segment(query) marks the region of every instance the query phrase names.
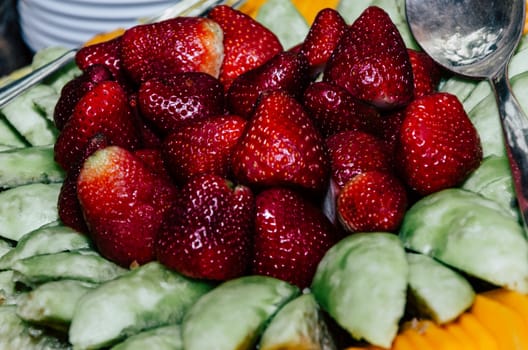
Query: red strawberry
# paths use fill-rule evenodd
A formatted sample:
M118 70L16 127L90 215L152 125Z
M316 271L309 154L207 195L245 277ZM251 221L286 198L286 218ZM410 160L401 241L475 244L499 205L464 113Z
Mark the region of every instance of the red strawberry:
M403 40L396 27L387 13L381 8L374 6L370 6L355 20L342 37L327 64L324 74L324 80L332 82L347 89L354 96L382 108L394 108L408 104L413 97L413 80L412 69L408 53Z
M234 174L238 180L244 183L260 186L293 185L316 191L322 190L326 182L329 168L325 151L323 139L313 124L310 118L301 105L292 97L283 91L275 91L263 96L239 143L235 149L232 159L232 166Z
M216 7L209 12L208 16L219 24L223 31L224 37L223 41L225 54L220 73L220 81L225 85L226 89L230 86L232 81L241 74L259 66L267 61L278 53L284 50L277 36L261 24L249 16L229 6L222 5Z
M160 149L156 148L146 148L134 151L134 155L144 162L154 173L164 179L168 182L172 182L172 179L166 166Z
M464 110L463 106L456 96L446 93L436 93L415 99L407 108L400 133L397 153L398 159L398 165L403 178L412 189L423 195L458 185L474 170L478 167L482 159L482 149L478 133Z
M357 175L347 182L340 192L337 198L337 213L339 220L345 229L350 232L373 232L377 231L396 232L402 222L407 206L407 195L405 187L398 178L389 173L377 171L368 171Z
M414 91L415 97L419 97L436 92L442 75L440 68L426 52L408 49L409 56L413 71Z
M319 262L328 249L340 239L336 229L330 223L319 208L298 193L290 189L282 188L272 188L263 191L256 198L256 212L254 246L254 253L252 273L271 276L285 280L302 288L309 286Z
M165 139L162 149L164 157L172 175L178 183L184 183L197 174L208 173L226 177L230 174L230 168L231 154L245 128L247 121L239 116L230 115L228 116L218 116L196 121L183 126Z
M222 30L218 24L210 19L198 17L178 17L156 23L140 25L130 28L123 34L121 56L123 66L126 71L137 84L154 77L168 77L176 73L193 71L204 72L218 78L223 56Z
M72 168L85 152L85 148L90 139L98 134L102 134L107 138L109 143L132 149L139 146L139 137L131 113L126 93L118 83L113 81L106 81L100 83L82 97L77 104L73 113L58 137L54 148L56 161L67 171Z
M152 78L140 85L138 96L139 107L144 118L152 124L163 134L167 134L178 129L183 123L191 120L202 119L211 116L223 114L225 105L223 87L217 79L208 74L200 72L186 72L175 74L168 79Z
M314 82L306 90L304 94L304 105L324 137L328 137L337 133L348 130L360 130L374 133L379 132L381 120L379 112L373 107L354 97L343 88L328 82Z
M61 90L60 96L55 106L54 113L54 124L61 131L67 121L71 116L78 101L89 91L96 85L102 81L113 80L112 74L110 72L106 67L100 64L95 64L86 68L82 74L66 83Z
M259 97L264 93L279 90L285 90L296 98L300 98L309 82L308 62L303 54L288 51L279 53L264 64L241 75L234 80L228 91L227 97L230 108L233 113L244 117L249 118L254 109Z
M351 130L333 135L326 140L326 144L331 161L331 166L332 178L339 187L343 187L348 181L358 174L368 171L377 170L391 172L393 160L392 155L383 141L375 136L364 132Z
M336 10L329 8L325 8L318 12L301 47L301 52L305 54L308 60L313 77L322 72L328 60L348 26L342 16Z
M119 81L126 84L126 77L122 67L121 52L121 38L120 36L113 39L88 46L82 47L76 54L75 60L78 67L83 71L93 65L103 65L111 72L115 80Z
M175 187L151 171L149 167L132 153L117 146L109 146L92 154L84 163L78 178L78 196L90 234L99 252L108 259L122 266L128 266L135 262L141 264L155 259L155 238L163 220L164 215L176 197Z
M380 136L385 142L388 148L389 152L393 155L395 155L401 127L403 120L405 116L405 109L399 109L390 112L384 115L380 118L381 124L379 130Z
M178 200L169 212L157 240L157 257L161 263L183 274L194 278L216 280L225 280L237 277L246 273L249 267L250 255L251 234L254 212L254 199L251 190L244 186L234 186L228 181L222 177L210 174L203 174L192 178L181 190Z

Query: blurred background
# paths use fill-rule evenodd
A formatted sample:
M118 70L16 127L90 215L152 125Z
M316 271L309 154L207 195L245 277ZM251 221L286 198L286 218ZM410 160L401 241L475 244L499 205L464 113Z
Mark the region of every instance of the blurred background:
M22 38L19 22L19 18L17 8L17 0L0 0L0 76L5 75L16 69L28 64L31 60L32 54L33 54Z

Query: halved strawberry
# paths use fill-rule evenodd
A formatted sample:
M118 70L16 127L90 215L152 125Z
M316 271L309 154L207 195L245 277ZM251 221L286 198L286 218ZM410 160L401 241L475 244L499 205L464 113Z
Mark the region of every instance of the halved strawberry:
M319 262L328 249L340 239L337 229L327 219L319 208L296 191L290 189L277 187L265 190L256 196L256 210L253 265L251 273L271 276L285 280L302 288L309 286Z
M222 29L224 36L223 40L224 48L224 59L222 64L219 78L227 90L234 79L243 73L260 66L278 53L283 51L283 47L275 34L258 22L249 16L229 6L221 5L214 8L209 12L208 17L212 19L218 23Z
M352 232L374 232L378 231L387 232L396 232L402 222L407 206L407 194L405 186L400 180L390 173L379 171L366 171L355 176L344 185L337 197L336 211L340 222L347 231Z
M409 103L413 97L413 80L412 69L408 53L403 40L397 28L387 13L382 9L376 6L370 6L355 20L342 37L327 64L324 74L324 80L332 82L347 89L351 94L378 107L387 109L403 106Z
M121 41L121 58L124 69L137 84L154 77L168 77L176 73L194 71L202 72L218 77L223 58L223 35L222 30L216 22L210 19L201 17L177 17L157 23L138 25L125 31Z
M440 68L428 54L423 51L419 51L411 49L408 49L409 56L413 71L414 91L415 97L419 97L436 92L442 76L442 72Z
M107 139L109 143L129 149L134 149L138 147L140 142L139 135L130 110L126 93L118 83L113 81L106 81L100 83L82 97L76 106L72 115L57 138L54 148L55 160L67 171L73 167L83 155L87 144L91 138L98 134L103 134Z
M400 131L397 153L398 166L404 179L411 188L420 194L424 195L458 185L474 170L478 167L482 159L482 149L478 133L457 97L448 93L436 93L415 99L405 110L405 116Z
M247 121L241 117L233 115L217 116L189 123L166 137L162 147L164 159L173 177L177 183L184 183L197 174L209 173L227 177L231 172L231 154L245 128Z
M286 91L296 98L300 98L309 82L309 71L307 59L303 54L287 51L278 54L262 65L247 72L237 77L232 83L227 93L228 104L232 113L248 118L252 113L259 98L263 94L271 91L280 90Z
M163 220L164 214L176 198L176 191L175 187L156 174L141 160L131 152L117 146L110 146L94 152L84 163L80 172L77 185L77 191L82 210L88 226L90 235L101 254L108 259L126 267L134 263L142 264L155 259L155 238Z
M237 277L247 273L249 266L251 247L251 234L254 212L254 198L250 188L243 186L235 186L223 177L210 174L202 174L194 177L182 188L178 199L168 213L166 220L158 235L157 244L157 257L160 262L168 267L188 276L201 279L220 280L225 280Z
M139 108L143 117L153 125L164 135L176 130L185 122L223 114L225 107L223 86L217 79L206 73L200 72L184 72L175 74L164 79L158 78L149 79L140 85L138 93Z
M283 91L275 91L264 95L237 146L232 157L232 166L235 177L243 183L259 186L290 185L316 191L323 190L328 177L329 165L325 152L324 141L300 103Z

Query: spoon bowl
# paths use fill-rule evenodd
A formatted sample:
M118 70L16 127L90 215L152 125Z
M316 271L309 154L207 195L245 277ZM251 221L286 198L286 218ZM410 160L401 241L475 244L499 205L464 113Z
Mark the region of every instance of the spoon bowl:
M528 119L512 92L507 72L509 62L522 36L525 22L526 0L406 0L406 14L410 29L419 45L440 65L457 74L473 78L486 79L490 82L496 99L504 136L505 144L511 167L514 185L525 230L528 234Z

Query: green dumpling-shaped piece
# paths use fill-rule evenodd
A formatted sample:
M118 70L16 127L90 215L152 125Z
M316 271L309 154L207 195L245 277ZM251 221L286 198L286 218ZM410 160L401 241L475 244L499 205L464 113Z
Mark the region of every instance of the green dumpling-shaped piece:
M184 350L181 333L181 325L176 324L156 328L144 331L130 337L118 344L112 347L111 350L143 350L147 349L164 350Z

